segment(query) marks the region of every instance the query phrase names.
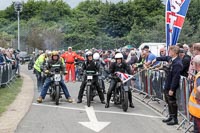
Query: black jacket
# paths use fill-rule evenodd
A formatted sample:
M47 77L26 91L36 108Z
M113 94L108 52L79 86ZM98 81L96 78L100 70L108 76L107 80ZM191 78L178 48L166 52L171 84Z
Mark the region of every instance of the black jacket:
M48 60L47 65L48 66L45 66L47 70L48 70L52 71L53 67L53 65L60 65L59 69L61 70L59 71L65 72L65 64L62 62L61 57L60 59L56 61L52 60L53 59Z
M116 72L120 72L125 73L132 74L132 72L130 68L130 66L129 66L124 62L120 63L122 64L118 64L115 62L113 62L110 67L109 70L111 74L114 74Z
M96 63L93 59L92 61L88 61L84 62L82 66L82 70L86 70L91 71L99 72L99 67L100 67L99 63Z
M178 57L176 58L172 61L168 71L166 80L165 85L165 89L168 90L176 91L177 88L178 90L180 78L180 74L183 68L182 60ZM170 62L171 58L172 57L167 56L163 56L165 57L157 57L156 60L159 61L165 61Z
M190 64L191 58L189 55L185 55L182 60L183 68L181 72L182 77L183 76L188 77L188 72Z

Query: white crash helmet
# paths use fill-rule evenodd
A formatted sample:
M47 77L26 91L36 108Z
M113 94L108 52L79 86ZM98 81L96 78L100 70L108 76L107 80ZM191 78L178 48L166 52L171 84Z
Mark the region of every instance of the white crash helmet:
M93 56L94 61L95 60L99 60L100 58L100 57L99 53L94 53Z
M93 55L91 51L87 51L89 52L86 52L86 57L91 56Z
M115 55L115 59L121 59L119 58L123 59L123 57L122 53L118 53Z

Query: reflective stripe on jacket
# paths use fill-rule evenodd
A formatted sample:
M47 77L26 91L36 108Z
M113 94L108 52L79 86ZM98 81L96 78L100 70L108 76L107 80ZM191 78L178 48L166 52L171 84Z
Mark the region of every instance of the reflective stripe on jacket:
M196 102L198 101L196 100L197 86L197 82L196 82L199 77L200 77L200 73L199 73L195 76L194 87L194 88L190 96L189 100L188 109L191 115L196 117L199 118L200 118L200 104Z

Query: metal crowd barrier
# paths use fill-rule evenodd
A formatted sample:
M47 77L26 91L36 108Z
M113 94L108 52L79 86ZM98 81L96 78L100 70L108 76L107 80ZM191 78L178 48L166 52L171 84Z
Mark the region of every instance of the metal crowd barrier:
M14 69L12 69L12 64L7 64L3 65L0 65L0 87L2 87L4 85L8 86L9 88L12 87L8 84L16 77L16 72L15 74L16 70Z
M135 82L135 87L140 93L144 94L144 98L141 100L143 101L147 98L149 98L149 100L145 103L149 104L150 101L157 101L159 104L159 101L163 101L164 99L164 91L163 93L166 75L164 71L157 71L149 69L150 70L146 70L140 71L139 72L135 74L136 81ZM177 95L177 102L179 111L179 115L183 118L179 125L177 129L180 129L182 126L185 130L185 132L188 132L189 130L193 125L192 121L191 123L191 118L187 108L190 94L192 89L191 86L192 86L190 81L185 77L181 76L180 82L180 86L176 93ZM166 106L163 110L164 113L165 109L167 112L167 110Z

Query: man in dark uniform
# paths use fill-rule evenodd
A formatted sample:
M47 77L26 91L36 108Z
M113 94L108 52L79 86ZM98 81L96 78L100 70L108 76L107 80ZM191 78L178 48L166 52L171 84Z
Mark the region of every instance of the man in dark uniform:
M179 53L179 47L177 46L170 46L169 49L169 56L159 57L158 57L152 62L159 61L168 61L169 63L168 71L167 72L167 76L165 84L165 89L164 91L166 103L168 104L169 117L168 118L163 120L164 123L167 123L167 125L173 125L178 124L177 113L178 115L178 107L176 101L176 90L177 90L179 86L180 74L183 68L182 61L178 55Z
M130 68L130 66L126 65L128 64L123 61L123 57L122 53L118 53L115 55L115 59L116 61L111 64L110 68L110 72L113 76L115 72L120 72L124 73L127 72L128 74L132 74L132 72ZM105 106L105 108L109 108L110 99L111 99L112 92L115 88L116 85L118 81L115 79L111 79L110 85L107 93L107 102ZM132 108L134 108L134 106L132 100L132 95L130 89L128 93L129 103L131 105L128 105Z
M86 54L86 62L83 63L82 69L85 70L99 72L99 67L97 63L95 63L95 61L93 59L93 55L91 51L88 51ZM94 85L96 85L96 88L102 104L105 104L105 100L102 90L99 85L98 80L98 76L94 76L94 83L95 81ZM78 96L78 100L77 103L81 103L82 101L82 99L85 87L87 83L87 78L88 77L84 76L84 80L83 80L81 85L80 88Z

